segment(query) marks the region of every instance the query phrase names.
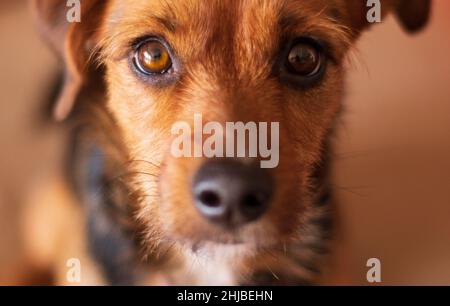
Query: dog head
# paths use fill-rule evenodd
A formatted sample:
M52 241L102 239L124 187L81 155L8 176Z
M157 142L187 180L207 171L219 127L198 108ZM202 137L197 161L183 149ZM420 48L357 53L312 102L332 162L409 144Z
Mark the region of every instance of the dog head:
M66 16L70 9L63 0L39 0L34 2L44 33L63 59L66 69L64 89L55 109L57 119L65 119L76 101L79 89L85 84L87 67L100 64L105 67L104 79L107 85L107 109L118 128L129 160L128 170L136 174L127 182L133 192L140 194L136 217L144 226L146 243L151 244L168 241L190 246L206 243L240 245L252 250L287 242L298 233L303 214L311 203L311 191L314 187L313 174L323 159L323 150L340 109L344 91L345 61L346 55L362 31L371 26L366 18L369 7L362 0L270 0L266 1L248 0L173 0L81 0L81 22L67 23ZM252 158L208 157L194 154L197 148L203 148L208 140L205 134L219 133L217 140L227 135L217 132L229 122L264 123L275 129L278 122L277 135L267 129L268 144L279 145L279 157L274 168L266 169L259 167L265 156L259 151ZM407 31L416 31L424 26L428 17L430 0L392 0L381 2L381 16L393 11ZM185 132L182 144L190 147L191 156L174 156L172 148L179 135L172 133L179 122L177 132ZM203 138L195 134L196 116L201 114ZM210 147L220 152L219 144ZM242 150L249 154L249 147Z

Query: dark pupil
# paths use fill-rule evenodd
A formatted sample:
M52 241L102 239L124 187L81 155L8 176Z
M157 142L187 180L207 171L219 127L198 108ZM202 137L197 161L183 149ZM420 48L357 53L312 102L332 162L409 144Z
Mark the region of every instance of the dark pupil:
M317 68L318 62L318 56L315 50L308 46L295 46L289 54L288 59L290 66L294 73L296 73L304 75L308 75L314 73Z
M160 47L156 46L151 46L149 49L144 52L145 61L149 63L154 62L156 62L160 60L162 56L162 52Z

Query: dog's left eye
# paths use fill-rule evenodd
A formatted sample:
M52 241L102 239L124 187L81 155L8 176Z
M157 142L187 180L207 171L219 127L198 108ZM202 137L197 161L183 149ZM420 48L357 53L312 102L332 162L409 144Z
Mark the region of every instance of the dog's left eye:
M169 71L172 66L172 62L170 54L166 47L160 42L156 40L150 40L143 43L138 46L135 52L134 59L134 63L137 69L142 73L148 75L163 74Z
M301 37L290 43L281 55L280 61L278 63L278 67L281 80L302 87L309 87L315 85L321 80L325 73L327 61L327 55L319 41L309 37Z
M289 52L287 59L287 64L288 68L291 72L301 76L308 77L315 75L319 71L321 67L322 57L321 52L314 46L310 44L304 43L299 43L294 45Z

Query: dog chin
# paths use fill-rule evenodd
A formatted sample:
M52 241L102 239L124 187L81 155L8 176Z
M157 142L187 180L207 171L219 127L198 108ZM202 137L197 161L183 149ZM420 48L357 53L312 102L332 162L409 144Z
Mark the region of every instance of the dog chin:
M195 278L189 282L199 285L212 285L231 286L236 285L235 273L233 271L233 267L243 259L252 256L256 253L256 249L250 245L244 244L226 244L208 241L200 243L184 243L181 253L185 261L185 266L188 269L190 277Z
M203 241L205 242L189 243L185 243L185 254L189 256L193 256L199 258L207 258L220 261L225 261L254 255L257 251L258 247L256 244L240 242L227 243L223 243L214 241Z
M204 257L205 256L212 258L221 259L229 258L229 259L252 256L258 253L258 250L270 248L275 242L266 236L265 239L256 239L258 237L253 237L254 239L249 239L248 234L245 240L244 238L238 236L216 237L213 239L208 239L197 241L185 241L182 246L192 255Z

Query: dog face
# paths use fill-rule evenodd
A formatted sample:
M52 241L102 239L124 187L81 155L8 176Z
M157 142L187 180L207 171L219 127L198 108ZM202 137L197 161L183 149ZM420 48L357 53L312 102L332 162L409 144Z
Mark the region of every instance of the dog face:
M101 34L102 59L106 67L109 92L108 106L123 133L131 159L148 161L159 166L141 164L132 171L148 172L158 180L143 174L135 176L135 185L142 193L157 192L156 199L152 196L141 202L139 217L151 228L149 236L159 231L162 238L192 244L206 241L264 246L289 239L299 225L302 212L308 204L309 178L315 165L320 162L322 145L339 109L343 84L342 60L350 42L350 33L343 25L335 24L316 1L267 1L262 6L260 1L153 1L117 1L110 4ZM201 114L204 122L281 122L279 138L280 156L278 167L264 172L248 165L249 180L257 180L263 176L268 178L256 185L270 184L270 186L249 186L248 190L237 190L231 186L213 186L198 197L211 197L204 202L226 201L230 193L242 193L249 198L246 205L268 209L254 222L242 222L238 211L226 228L207 218L196 207L195 180L205 172L215 172L200 181L239 180L247 171L231 164L217 163L208 168L209 160L202 158L175 158L169 153L173 140L171 129L175 122L185 121L194 127L193 114ZM161 74L145 74L145 60L140 60L141 52L152 52L153 47L164 53L171 62L169 70ZM296 69L287 62L295 52L310 57ZM226 171L239 172L220 178ZM213 208L223 203L205 203ZM257 199L261 195L272 199Z
M35 2L53 46L62 53L66 64L66 85L54 113L60 120L66 116L75 101L77 90L83 85L85 68L93 57L105 67L105 79L107 86L107 108L117 127L129 162L126 170L133 174L127 183L132 192L138 194L136 218L143 225L146 243L153 246L165 241L191 247L201 244L232 244L251 251L289 242L298 232L304 211L311 205L311 192L314 188L313 173L323 159L323 150L340 109L344 91L345 57L360 32L368 26L365 1L272 0L268 1L176 0L108 0L110 1L82 1L82 20L80 24L66 24L61 17L64 11L63 1ZM203 122L254 122L279 123L279 163L274 169L261 169L254 165L261 157L250 159L210 159L202 157L174 157L170 149L175 137L171 131L176 122L187 122L194 127L193 114L201 114ZM425 24L430 1L397 1L382 2L383 16L390 11L396 12L406 29L415 30ZM192 145L202 147L203 141Z

